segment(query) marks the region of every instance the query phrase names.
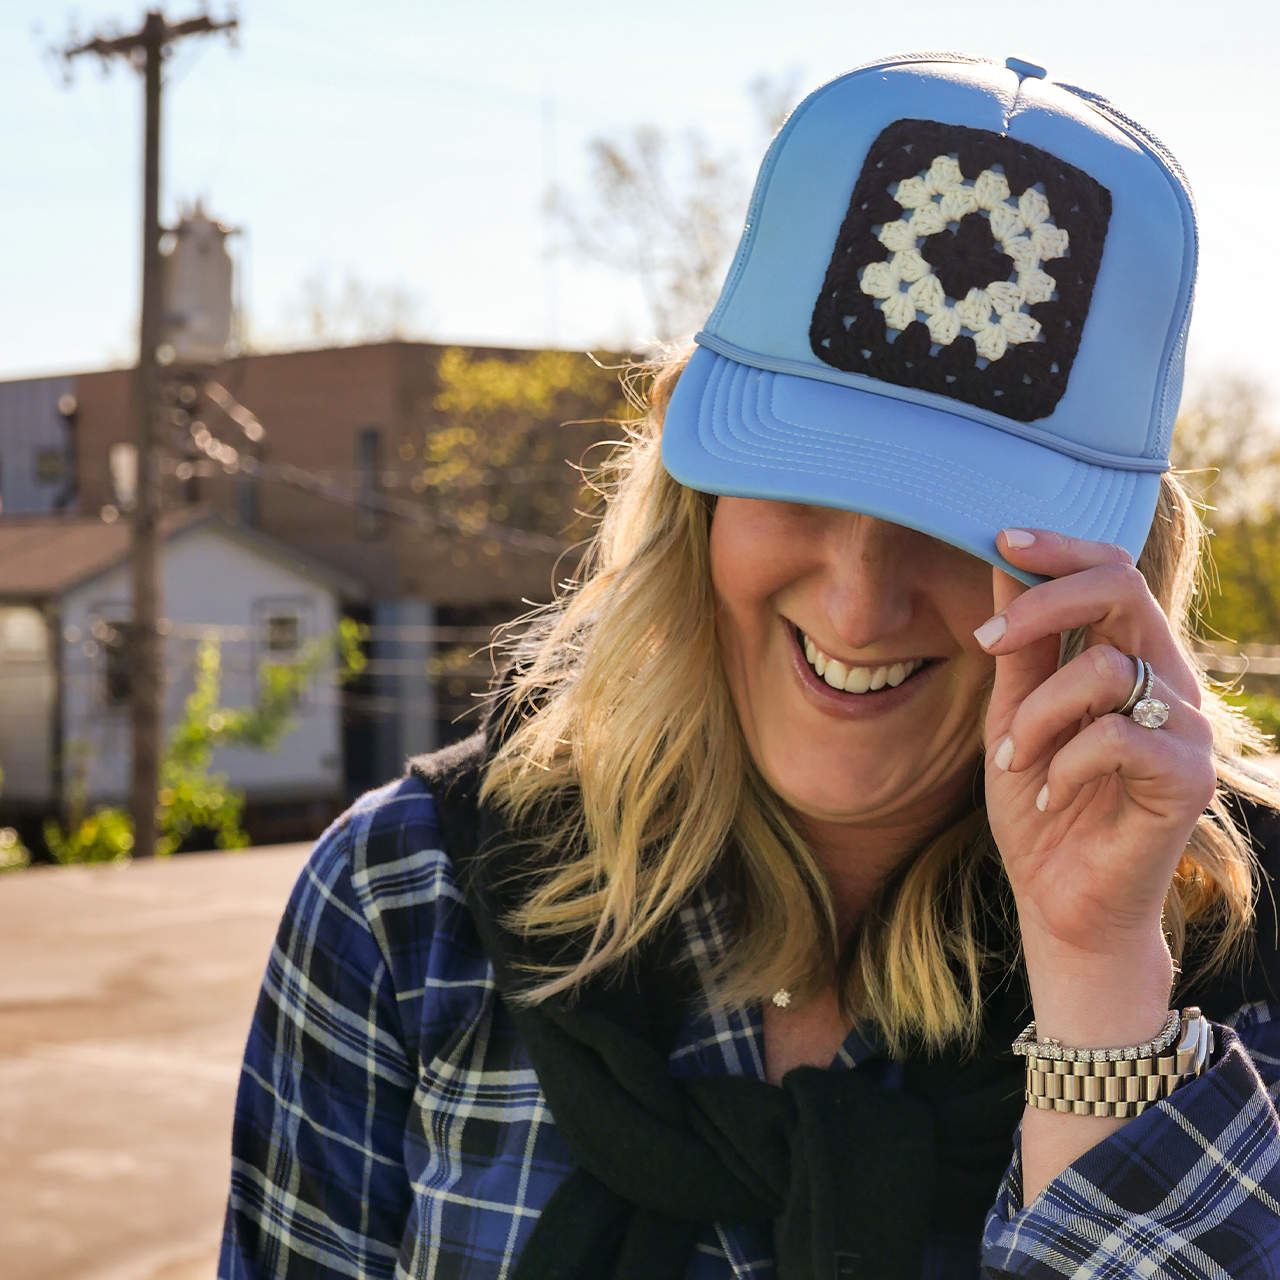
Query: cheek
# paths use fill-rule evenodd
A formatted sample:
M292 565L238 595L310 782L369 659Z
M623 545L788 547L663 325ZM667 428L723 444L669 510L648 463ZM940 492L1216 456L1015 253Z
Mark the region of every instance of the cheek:
M973 637L973 631L992 616L994 603L991 566L967 554L948 547L939 547L935 545L936 553L931 580L935 584L931 593L935 609L948 631L964 651L987 657Z
M768 617L773 597L795 578L798 571L789 548L794 546L795 538L789 538L773 510L776 504L748 499L719 498L712 523L709 546L711 578L720 614L737 626L749 629L753 620L758 624Z
M767 700L773 683L762 677L778 658L771 648L781 641L776 624L775 599L804 572L795 551L803 544L795 529L789 529L779 504L745 499L719 498L713 519L709 547L710 569L717 610L716 627L724 672L747 740L754 744L761 699Z

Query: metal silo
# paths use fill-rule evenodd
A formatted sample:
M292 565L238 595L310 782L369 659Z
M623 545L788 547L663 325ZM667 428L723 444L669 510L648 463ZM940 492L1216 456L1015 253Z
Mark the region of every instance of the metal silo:
M233 229L207 216L199 200L170 232L172 246L164 260L164 341L172 350L172 357L165 353L166 362L181 365L216 365L225 358L232 331L233 301L233 264L224 242Z

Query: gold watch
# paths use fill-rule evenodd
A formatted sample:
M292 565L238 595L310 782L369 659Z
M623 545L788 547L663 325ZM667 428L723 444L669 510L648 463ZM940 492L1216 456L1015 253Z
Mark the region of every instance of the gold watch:
M1073 1114L1123 1118L1137 1116L1149 1105L1168 1096L1184 1081L1202 1074L1214 1049L1213 1028L1197 1006L1171 1012L1160 1035L1143 1044L1117 1049L1071 1049L1053 1040L1038 1043L1033 1022L1013 1044L1013 1052L1026 1058L1025 1102L1039 1109Z

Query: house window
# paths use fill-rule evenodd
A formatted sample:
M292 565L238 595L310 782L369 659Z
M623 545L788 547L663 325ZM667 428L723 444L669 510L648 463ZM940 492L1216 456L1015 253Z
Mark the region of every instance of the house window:
M37 482L43 484L60 483L65 477L65 458L62 450L50 448L43 448L36 451L35 458L35 470Z
M358 535L365 538L375 538L383 529L383 513L376 501L380 486L380 429L376 425L359 429L356 439L356 468L357 490L356 525Z
M309 650L309 643L314 637L314 602L310 599L300 597L258 600L254 607L257 658L256 667L260 674L264 667L289 665L306 660ZM304 713L309 709L309 688L303 687L298 692L294 705L297 712Z
M273 614L266 618L264 630L267 650L276 660L288 660L297 656L300 645L300 618L295 614Z
M131 699L134 654L133 623L124 621L103 622L97 630L104 655L103 672L104 677L103 692L104 703L109 708L120 708L128 705Z

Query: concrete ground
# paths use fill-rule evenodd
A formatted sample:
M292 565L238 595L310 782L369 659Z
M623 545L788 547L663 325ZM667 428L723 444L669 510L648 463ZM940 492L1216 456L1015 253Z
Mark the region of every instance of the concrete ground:
M0 1274L8 1280L212 1280L229 1173L228 1139L239 1063L261 976L282 908L309 849L297 845L232 854L201 854L160 862L89 868L42 868L0 877Z

